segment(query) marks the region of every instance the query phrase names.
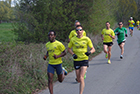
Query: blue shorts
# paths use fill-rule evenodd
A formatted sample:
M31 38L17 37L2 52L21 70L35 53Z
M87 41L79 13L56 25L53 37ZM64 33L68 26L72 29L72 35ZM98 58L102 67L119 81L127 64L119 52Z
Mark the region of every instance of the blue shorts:
M135 27L130 27L128 28L133 30L134 28Z
M54 74L55 69L58 76L59 75L63 73L62 64L54 65L48 64L47 72L50 73Z

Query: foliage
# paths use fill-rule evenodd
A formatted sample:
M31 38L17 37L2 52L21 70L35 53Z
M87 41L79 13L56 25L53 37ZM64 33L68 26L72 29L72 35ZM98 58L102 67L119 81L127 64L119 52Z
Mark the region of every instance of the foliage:
M66 2L66 0L54 0L53 2L50 0L43 0L37 1L39 0L35 0L32 2L26 2L29 0L21 0L19 8L17 8L18 10L18 17L19 21L18 22L14 24L15 28L14 30L16 34L17 34L19 38L18 40L21 40L27 42L46 42L47 38L47 35L49 30L53 30L57 31L58 36L59 40L63 40L63 41L68 38L68 33L69 35L70 30L72 30L72 26L75 24L73 23L76 18L76 14L74 11L76 6L76 2L70 2L72 1Z
M75 20L79 20L82 24L86 32L94 33L92 34L97 34L101 32L101 31L105 26L105 24L102 24L106 22L106 21L110 21L113 27L116 20L116 14L115 14L118 9L118 5L117 7L119 1L101 0L86 0L88 1L82 0L52 0L54 1L48 0L25 0L21 0L19 6L16 7L17 11L18 22L14 23L14 31L18 36L18 40L30 43L31 42L35 42L40 43L40 42L44 43L47 39L48 40L46 36L47 36L49 30L54 30L57 32L58 40L65 41L67 41L69 33L73 29L74 22ZM114 7L116 8L111 8Z
M11 2L10 4L11 0L6 0L4 1L0 1L0 15L1 13L0 18L0 24L2 20L5 20L6 21L14 19L15 17L13 13L13 8L11 8L11 4L10 6Z
M137 5L137 9L136 20L140 20L140 0L135 0Z
M90 15L87 22L85 23L86 25L86 30L87 30L92 33L96 35L96 34L100 34L101 31L104 27L105 29L105 24L108 20L111 24L111 28L114 28L114 25L116 21L116 17L115 14L117 10L117 2L118 4L117 0L115 2L110 0L93 0L93 4L91 8L89 9L90 13L89 13ZM114 7L116 8L111 8Z
M0 87L2 87L1 92L2 93L7 94L5 93L10 93L14 94L15 93L19 93L19 92L23 94L31 93L33 90L34 89L35 91L35 88L42 88L42 86L46 85L45 78L46 80L46 74L44 70L46 69L46 64L42 60L41 54L37 54L41 51L42 45L40 44L34 46L33 44L27 45L22 44L24 43L19 43L18 45L15 43L4 43L0 44L0 63L1 68L0 70L1 80ZM37 81L36 83L36 80L39 80L39 82ZM39 74L42 73L42 75ZM35 50L37 51L34 51Z
M136 17L137 9L137 5L135 1L136 0L119 0L119 7L120 5L119 10L117 13L119 22L120 21L122 21L126 22L126 20L128 24L128 20L131 16Z

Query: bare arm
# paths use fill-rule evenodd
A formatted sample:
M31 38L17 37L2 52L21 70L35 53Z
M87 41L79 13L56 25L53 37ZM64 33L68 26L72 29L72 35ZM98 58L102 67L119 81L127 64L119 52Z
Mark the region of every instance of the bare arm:
M70 39L68 39L68 44L70 41Z
M96 52L95 51L95 48L93 46L90 51L92 53Z
M102 40L104 40L104 38L102 34L101 35Z
M111 36L111 34L108 35L113 39L115 39L115 36Z
M54 57L56 59L60 57L62 57L66 55L66 51L64 50L61 54L57 56L57 55L54 54L53 58Z
M47 51L46 55L44 55L43 59L46 60L48 56L48 52Z
M70 49L72 48L68 48L68 52L72 55L75 53Z

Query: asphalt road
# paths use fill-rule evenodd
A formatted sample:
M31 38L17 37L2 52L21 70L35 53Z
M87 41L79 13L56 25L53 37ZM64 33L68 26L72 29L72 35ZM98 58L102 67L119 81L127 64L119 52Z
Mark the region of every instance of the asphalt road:
M88 63L90 63L90 67L87 70L87 77L85 80L85 84L84 93L82 94L140 94L140 31L138 31L135 27L133 37L129 36L126 38L125 51L123 56L125 57L121 60L120 59L120 49L117 43L115 38L114 43L112 50L111 64L107 64L107 59L105 59L105 55L103 52L94 58ZM73 71L67 75L62 83L56 82L54 85L54 94L79 94L79 82L78 84L75 80L75 72ZM47 89L39 93L40 94L49 94L49 90ZM129 35L129 31L128 29L128 33Z

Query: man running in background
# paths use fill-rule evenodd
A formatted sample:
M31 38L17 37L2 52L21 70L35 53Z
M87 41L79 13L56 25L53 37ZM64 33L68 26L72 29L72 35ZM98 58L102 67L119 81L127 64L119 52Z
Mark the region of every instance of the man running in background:
M125 42L126 41L125 37L127 37L127 30L124 26L123 28L123 24L124 23L120 22L118 23L119 27L115 29L114 34L115 32L115 36L116 34L118 39L117 40L119 46L121 50L120 60L121 59L123 59L124 48Z
M56 70L57 75L59 83L60 82L62 82L64 78L64 75L67 75L67 71L62 67L62 61L61 57L62 57L66 55L65 46L60 42L55 39L56 38L56 34L55 31L51 30L48 34L49 42L46 43L47 52L45 56L43 58L45 61L46 59L49 55L49 62L47 70L48 78L48 85L50 93L51 94L53 94L53 83L54 71Z
M103 44L105 55L106 53L105 57L108 58L108 64L111 64L110 57L111 59L111 51L113 43L113 39L115 39L115 36L114 31L110 28L110 24L107 20L106 24L106 28L102 30L101 35L101 37L103 41Z
M70 42L70 39L75 36L77 36L76 30L75 29L71 31L69 35L69 39L68 42ZM77 24L78 25L82 25L81 24L78 20L76 20L74 25L76 29ZM83 32L83 36L86 36L86 32L84 30Z
M137 29L139 29L139 24L140 24L139 20L136 21Z
M83 27L80 25L79 24L76 28L77 36L74 36L70 41L68 45L68 51L73 57L74 62L74 66L76 74L76 78L79 83L80 83L79 94L83 94L84 86L85 88L84 76L86 72L87 68L89 65L88 60L88 56L93 53L95 52L95 50L93 46L92 42L88 37L84 36L83 35ZM88 46L91 48L90 51L87 50ZM72 47L73 49L73 50L71 49Z
M130 16L130 20L128 22L129 27L130 35L133 36L133 31L135 23L132 16L131 18Z

